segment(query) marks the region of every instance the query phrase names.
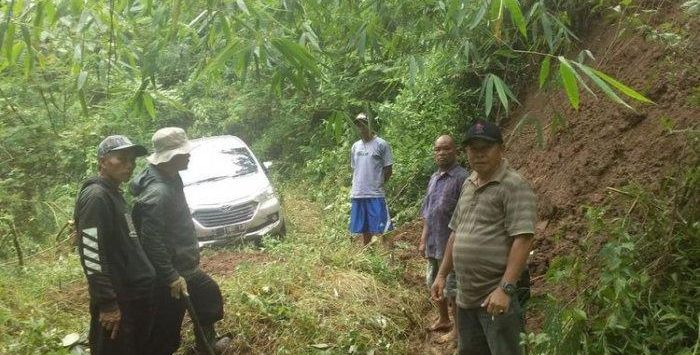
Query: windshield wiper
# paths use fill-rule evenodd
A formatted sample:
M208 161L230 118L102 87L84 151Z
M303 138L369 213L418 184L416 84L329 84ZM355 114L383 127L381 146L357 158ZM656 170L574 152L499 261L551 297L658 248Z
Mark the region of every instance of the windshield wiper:
M245 175L256 172L256 170L251 170L253 171L248 171L242 172L238 174L226 175L211 177L200 180L186 184L184 185L187 186L198 184L205 182L215 181L222 180L228 178L233 178Z

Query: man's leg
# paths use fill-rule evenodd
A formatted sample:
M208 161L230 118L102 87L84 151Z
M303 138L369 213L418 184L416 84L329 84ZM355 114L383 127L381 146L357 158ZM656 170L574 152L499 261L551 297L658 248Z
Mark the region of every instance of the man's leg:
M196 312L208 341L212 347L216 350L216 346L217 338L214 324L223 318L224 314L223 307L223 301L220 289L217 283L208 275L200 270L187 278L188 288L193 306ZM200 343L200 339L196 339L197 343L197 348L200 350L205 346ZM224 349L218 349L219 351Z
M438 319L429 328L430 331L436 331L449 329L452 325L450 321L447 301L449 297L443 297L443 299L438 301L433 301L438 309ZM440 266L440 260L432 258L427 258L426 277L426 283L429 289L431 288L433 284Z
M482 309L479 311L479 319L485 335L492 355L518 355L522 353L520 342L520 334L524 329L524 321L520 304L516 296L513 296L509 305L509 309L505 314L501 315L492 316Z
M370 242L375 235L381 244L386 246L386 242L382 235L392 229L391 222L386 203L385 198L381 197L376 198L370 198L364 199L364 208L367 232L363 236L365 241L365 245Z
M480 308L466 309L458 306L457 312L458 334L459 334L458 347L460 355L491 355L486 337L479 318Z
M363 198L351 198L351 207L349 229L352 235L351 238L360 234L362 235L362 241L363 245L367 245L371 241L372 235L369 231L368 227L367 204L367 199Z
M170 294L170 288L167 286L157 286L154 292L154 309L155 307L153 326L151 333L151 339L149 347L152 355L169 355L175 352L179 348L181 341L181 327L185 312L185 308L181 300L173 298Z
M151 353L148 348L147 340L149 339L153 315L152 310L152 304L150 299L145 299L123 302L119 303L121 318L116 339L111 339L111 331L107 331L99 322L99 308L91 305L91 322L89 338L91 354L101 355L122 354L147 355Z
M363 245L367 245L371 242L373 234L368 232L363 232L362 235Z
M438 340L439 343L451 342L455 342L457 340L458 336L457 330L459 326L458 322L457 309L456 299L457 287L456 276L452 271L447 278L444 292L445 296L448 300L448 307L452 310L453 326L450 332L439 339Z

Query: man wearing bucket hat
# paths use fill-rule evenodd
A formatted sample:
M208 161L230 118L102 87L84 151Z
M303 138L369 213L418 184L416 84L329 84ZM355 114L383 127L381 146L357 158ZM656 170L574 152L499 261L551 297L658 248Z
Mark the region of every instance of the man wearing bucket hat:
M87 179L82 185L75 205L74 218L76 223L77 245L81 263L88 282L91 318L89 336L91 354L148 354L147 346L152 322L152 291L155 273L139 242L125 201L118 186L130 178L133 171L136 157L146 155L147 151L143 146L133 144L126 136L115 135L105 138L99 145L97 150L98 164L98 176Z
M171 354L178 349L181 341L181 328L186 306L179 300L182 294L188 293L205 334L206 340L214 349L223 350L229 338L220 339L217 343L214 323L223 318L223 303L219 286L211 277L199 269L199 251L194 227L183 189L183 184L178 172L187 168L192 147L183 129L175 127L159 129L153 136L154 152L146 158L150 164L131 183L131 191L135 198L133 216L137 231L143 242L143 246L155 269L157 277L154 295L156 305L155 320L152 333L152 354ZM206 347L197 336L197 348L202 352Z

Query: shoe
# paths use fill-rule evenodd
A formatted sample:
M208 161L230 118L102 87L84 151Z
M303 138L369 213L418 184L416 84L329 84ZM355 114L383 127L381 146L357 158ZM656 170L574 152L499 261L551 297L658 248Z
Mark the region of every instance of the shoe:
M215 343L214 343L212 347L215 353L218 354L222 354L228 349L231 342L230 338L226 336L219 338Z

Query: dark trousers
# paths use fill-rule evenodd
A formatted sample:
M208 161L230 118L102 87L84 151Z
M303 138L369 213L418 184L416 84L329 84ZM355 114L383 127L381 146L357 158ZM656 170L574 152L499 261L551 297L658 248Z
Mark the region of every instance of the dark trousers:
M169 286L160 286L155 289L155 317L153 329L151 335L151 354L172 354L178 349L181 343L181 327L186 308L183 300L171 297ZM223 302L219 286L211 277L199 270L186 279L189 295L202 327L210 327L217 321L223 319Z
M151 298L144 298L135 300L119 302L121 315L121 319L116 339L111 339L111 331L107 331L99 322L100 312L98 306L91 304L90 309L91 318L89 334L90 353L94 355L120 355L124 354L145 355L149 354L148 345L153 318L153 303Z
M509 309L505 314L492 316L482 307L466 309L459 307L457 311L459 340L459 355L518 355L522 353L520 342L520 333L524 331L524 324L523 311L515 295L511 300Z

